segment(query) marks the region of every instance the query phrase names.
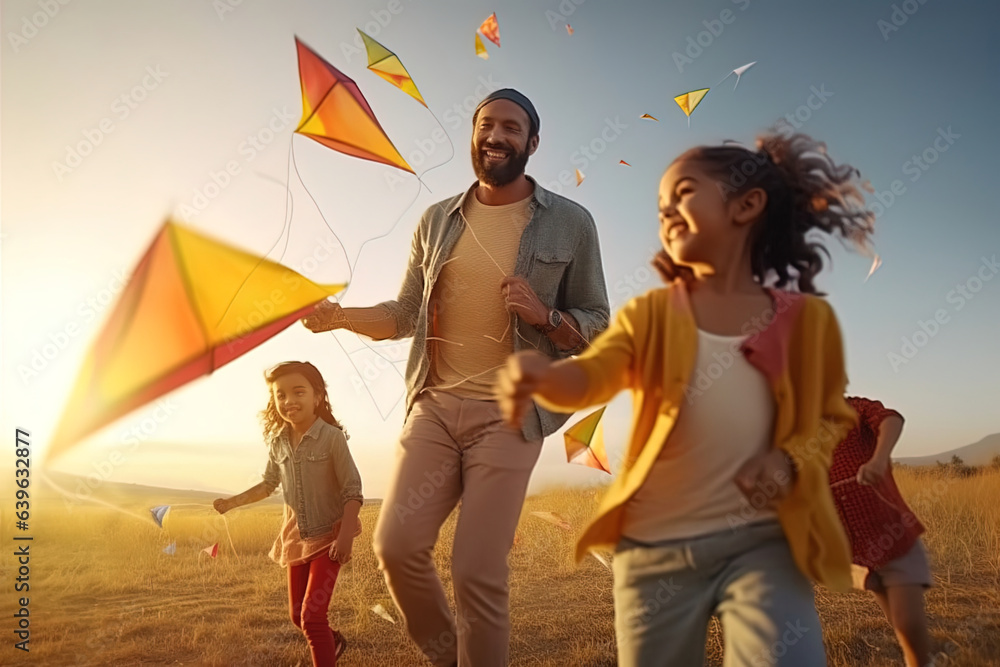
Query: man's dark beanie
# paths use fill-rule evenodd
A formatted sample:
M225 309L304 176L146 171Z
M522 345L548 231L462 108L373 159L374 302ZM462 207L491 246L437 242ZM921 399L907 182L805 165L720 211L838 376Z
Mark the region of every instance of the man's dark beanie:
M526 111L531 123L531 127L529 133L529 137L538 134L540 127L540 120L535 108L529 99L521 93L516 90L509 88L503 88L495 91L491 93L482 100L476 108L473 117L474 124L481 108L490 102L499 99L505 99L513 102L521 107Z

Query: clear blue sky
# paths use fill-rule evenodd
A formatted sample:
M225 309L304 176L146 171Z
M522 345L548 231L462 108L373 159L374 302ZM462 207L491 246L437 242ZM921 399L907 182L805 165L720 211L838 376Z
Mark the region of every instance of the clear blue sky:
M804 131L827 142L832 157L856 165L880 193L898 192L878 219L876 241L885 265L865 284L869 261L831 244L834 265L820 278L844 328L851 392L880 398L909 418L897 455L918 455L964 446L1000 429L997 337L1000 320L1000 277L987 261L1000 255L1000 235L995 204L997 83L996 8L970 2L764 2L760 0L681 2L539 1L530 3L388 0L337 2L71 2L49 17L37 1L13 0L2 5L2 428L30 428L39 449L45 447L91 340L108 312L107 302L169 213L184 217L192 226L262 254L271 251L286 217L286 181L293 201L288 247L269 254L321 282L346 278L345 262L322 249L334 243L319 214L337 231L352 258L365 240L385 233L362 251L345 304L367 305L396 295L413 230L422 209L465 188L474 180L467 152L471 126L465 111L488 87L514 86L532 98L542 118L541 144L527 171L545 185L579 166L587 180L561 189L590 210L597 221L613 307L657 283L646 269L656 238L656 186L663 168L688 146L734 139L747 143L776 120L797 112ZM371 495L382 495L403 413L399 404L384 420L332 335L315 336L297 325L210 377L172 394L168 411L139 410L91 438L59 467L70 472L91 473L127 444L129 429L156 423L111 474L114 480L238 490L264 467L256 416L267 397L260 371L283 359L312 359L326 375ZM342 156L299 136L293 141L300 178L289 171L289 148L300 111L295 34L357 81L397 147L420 170L443 164L423 177L433 194L386 167ZM437 121L423 107L367 70L354 27L366 30L400 56L457 150L434 140ZM536 481L596 479L589 471L562 465L561 438L552 438L544 452ZM474 57L473 32L493 10L499 15L502 49L488 43L489 61ZM395 372L370 368L370 384L387 410L403 386ZM672 97L704 86L713 88L688 124ZM607 438L614 448L626 438L625 404L619 400L609 414ZM363 372L369 352L348 336L339 337ZM58 167L81 141L96 144L76 166ZM890 360L916 333L916 355L894 368ZM757 60L734 91L735 76L716 86L731 69ZM943 321L931 337L917 332L938 313ZM396 344L384 353L402 359L406 349ZM228 162L237 174L220 178Z

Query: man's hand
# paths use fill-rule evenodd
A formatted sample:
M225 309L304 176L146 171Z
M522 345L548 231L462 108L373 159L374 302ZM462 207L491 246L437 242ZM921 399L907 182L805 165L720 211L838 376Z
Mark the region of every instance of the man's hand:
M874 455L870 460L860 466L857 475L857 481L859 485L875 486L881 483L889 469L889 461L883 459Z
M311 331L315 333L324 332L348 327L348 323L341 306L337 303L324 300L318 303L314 311L309 315L301 319L302 324Z
M342 564L348 563L352 557L354 535L350 534L347 530L343 530L343 525L329 552L330 558Z
M516 314L529 325L536 326L547 324L550 308L542 303L528 283L522 278L514 276L508 276L501 282L501 290L507 310Z
M740 490L749 501L756 492L764 492L767 497L767 507L776 508L784 498L788 496L794 486L795 476L794 469L783 451L779 449L774 449L766 453L758 455L750 459L739 469L734 480Z
M552 362L550 358L536 351L523 351L509 357L506 367L499 371L495 393L504 419L511 427L520 428L525 413L531 405L531 397L540 384Z

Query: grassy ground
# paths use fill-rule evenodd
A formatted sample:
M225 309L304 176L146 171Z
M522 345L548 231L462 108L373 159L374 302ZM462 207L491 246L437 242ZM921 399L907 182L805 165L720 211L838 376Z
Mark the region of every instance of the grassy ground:
M201 665L310 665L306 642L287 616L285 572L266 557L280 522L280 505L251 506L228 514L225 522L204 505L205 497L150 498L93 494L106 502L69 505L57 497L34 498L30 585L31 653L13 650L8 628L0 659L1 664L78 665L196 664ZM511 556L512 620L511 665L615 666L611 574L595 557L577 566L572 560L573 541L598 501L594 491L560 489L528 499ZM936 584L927 597L931 631L939 656L935 665L998 665L1000 640L1000 470L964 479L933 472L904 470L896 474L901 488L928 529L925 540L932 557ZM348 637L350 645L340 664L373 667L426 665L401 628L372 613L371 606L380 604L399 620L377 567L370 540L379 507L370 505L361 510L365 533L356 543L354 561L341 572L330 613L331 623ZM831 667L901 665L901 653L873 598L862 592L836 596L819 587L817 597ZM449 557L455 517L444 526L435 558L446 587L450 588ZM706 638L711 665L721 664L721 635L714 621ZM149 519L148 506L175 503L161 530ZM530 511L555 511L574 527L571 532L532 516ZM11 620L17 597L10 591L0 599L2 617ZM0 559L7 582L17 567L7 547ZM219 557L213 561L199 549L220 541ZM176 554L170 557L161 550L176 540Z

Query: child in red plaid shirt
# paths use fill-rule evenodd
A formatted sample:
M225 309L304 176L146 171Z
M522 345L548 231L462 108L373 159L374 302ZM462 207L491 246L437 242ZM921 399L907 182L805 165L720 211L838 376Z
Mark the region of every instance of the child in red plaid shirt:
M923 595L932 582L926 552L919 537L925 529L901 497L892 475L890 456L901 432L904 420L898 411L885 408L880 401L848 396L847 401L858 413L859 423L835 450L830 471L830 484L840 517L851 542L856 586L873 592L899 639L908 667L922 667L929 664L930 650Z

